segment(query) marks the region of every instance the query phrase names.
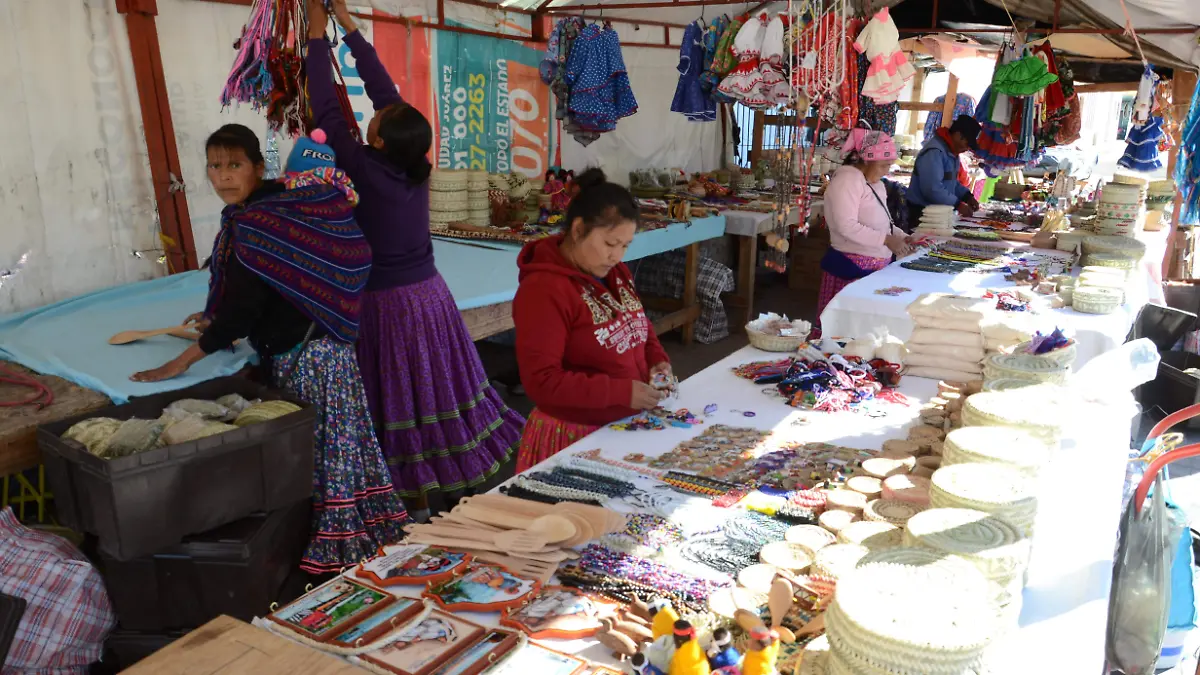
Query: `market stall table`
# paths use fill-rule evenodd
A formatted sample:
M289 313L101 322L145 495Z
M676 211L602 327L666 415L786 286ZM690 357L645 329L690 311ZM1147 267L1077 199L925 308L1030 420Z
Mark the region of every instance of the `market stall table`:
M338 657L320 652L227 616L220 616L122 672L133 675L361 675L366 672Z
M753 318L753 311L758 254L758 237L773 230L775 212L764 212L729 210L722 213L726 219L725 233L736 237L738 245L736 277L737 291L726 301L730 306L740 310L742 315L734 325L740 329ZM799 220L799 209L791 209L788 218L788 226L797 224Z
M511 303L518 286L517 258L521 245L482 240L476 241L456 241L434 238L435 256L439 270L449 286L473 339L479 340L513 328ZM681 327L685 344L691 342L692 325L699 315L699 306L696 300L696 283L700 242L719 237L726 229L725 216L714 216L638 233L624 256L626 262L686 247L687 256L683 297L678 300L642 299L646 307L670 312L667 316L655 322L656 332L661 333Z
M1004 673L1099 673L1103 664L1105 630L1113 553L1124 480L1128 421L1110 415L1103 422L1086 425L1086 437L1068 437L1039 477L1039 506L1019 628L1002 637L996 648L1006 656ZM670 407L699 411L714 403L718 410L705 418L705 424L688 429L670 427L659 431L619 431L606 426L529 471L539 471L579 452L600 449L602 457L620 461L632 451L652 458L701 433L707 425L716 423L774 431L781 440L821 441L865 449L878 449L886 439L905 438L907 429L919 415L920 403L937 395L937 381L907 377L899 388L915 405L877 404L882 417L853 412L817 413L788 407L780 399L763 395L761 387L735 377L730 369L746 362L780 358L780 354L762 352L747 346L681 383L679 399L667 402ZM614 663L609 650L593 639L539 640L549 647L604 664ZM488 627L498 625L499 613L464 612L462 617ZM395 594L414 597L420 594L417 587L392 587ZM1070 636L1070 649L1063 649L1063 636Z
M824 333L835 336L862 336L885 327L891 335L907 340L912 334L913 324L906 307L921 294L937 292L979 297L989 289L1015 287L1000 273L981 274L969 272L953 275L912 270L901 267L899 263L921 257L918 253L858 280L843 288L830 302L820 318ZM1040 329L1047 333L1057 327L1074 330L1077 343L1076 368L1123 343L1143 306L1150 302L1162 302L1162 287L1149 272L1148 264L1160 233L1147 233L1148 253L1131 280L1124 305L1111 314L1101 315L1081 313L1069 308L1056 309L1040 315ZM877 294L877 290L891 287L912 289L894 296ZM1025 245L1008 243L1018 250Z

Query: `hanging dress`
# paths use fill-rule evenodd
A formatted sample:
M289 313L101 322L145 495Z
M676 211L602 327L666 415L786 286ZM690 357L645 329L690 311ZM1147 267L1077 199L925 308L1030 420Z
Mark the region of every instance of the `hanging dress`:
M718 88L719 91L732 99L746 103L747 97L753 94L762 80L762 75L759 69L762 47L766 25L766 14L749 19L741 29L734 42L733 50L738 59L738 65L729 75L724 78Z
M670 111L683 114L688 120L699 122L716 121L716 106L711 96L704 91L700 79L701 69L703 65L703 54L702 37L704 29L698 22L694 22L685 28L680 51L680 60L677 68L680 75Z
M769 22L764 33L759 69L761 80L757 88L757 93L752 95L752 99L760 106L769 108L788 105L792 96L792 90L787 78L783 75L784 57L784 43L785 27L784 14L779 14Z
M855 40L854 46L857 51L866 55L870 62L866 78L862 84L861 94L869 97L878 103L889 103L897 101L907 82L915 75L915 70L909 62L907 56L899 47L899 35L898 30L886 7L874 15Z
M1126 138L1127 146L1123 155L1117 162L1120 166L1137 171L1154 171L1163 167L1160 157L1159 145L1164 136L1163 129L1163 118L1156 116L1152 116L1143 124L1134 125L1129 131Z
M633 115L638 111L637 103L631 88L616 30L594 24L586 27L575 41L566 69L566 82L569 88L570 123L565 128L583 145L588 145L602 133L614 130L619 119Z
M720 82L721 76L715 69L720 42L730 24L730 19L723 15L712 21L703 34L701 41L703 52L703 61L700 78L702 90L709 96L715 91Z

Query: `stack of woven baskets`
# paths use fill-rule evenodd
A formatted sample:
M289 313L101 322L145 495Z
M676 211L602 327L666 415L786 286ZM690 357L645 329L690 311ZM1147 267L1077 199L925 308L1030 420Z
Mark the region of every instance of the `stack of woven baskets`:
M447 230L450 223L465 222L469 219L469 173L461 170L439 170L432 172L430 180L430 221L432 230Z
M467 175L468 222L472 225L482 227L490 225L490 208L488 198L489 184L487 171L470 171Z
M1123 304L1126 283L1145 254L1146 248L1144 243L1131 237L1113 236L1091 236L1083 239L1083 272L1079 278L1072 295L1072 306L1076 311L1095 314L1106 314L1114 311Z
M1103 235L1114 235L1128 237L1134 236L1138 230L1139 222L1144 220L1145 186L1144 182L1140 185L1131 183L1132 179L1116 175L1113 181L1101 187L1095 227L1097 233Z
M1174 181L1170 179L1149 182L1146 205L1147 209L1144 227L1144 231L1158 231L1162 229L1165 209L1173 203L1176 191Z
M962 557L944 555L931 549L891 548L864 555L857 567L839 578L836 595L825 615L829 648L826 672L838 675L873 675L877 673L923 673L933 675L963 675L976 672L982 663L985 649L995 636L1000 617L993 586L976 567Z

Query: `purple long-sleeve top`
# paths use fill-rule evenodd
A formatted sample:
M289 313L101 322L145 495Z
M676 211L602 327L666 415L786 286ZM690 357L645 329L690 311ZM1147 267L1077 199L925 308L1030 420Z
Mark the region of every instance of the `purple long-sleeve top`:
M309 98L315 124L326 133L328 145L336 152L336 165L348 174L361 198L355 212L357 221L370 244L373 254L373 266L367 286L369 291L393 288L423 281L437 274L430 231L428 183L415 184L402 172L395 169L379 151L356 141L341 109L334 83L330 46L324 38L309 40L306 60ZM368 96L376 112L403 101L374 48L357 30L345 37Z

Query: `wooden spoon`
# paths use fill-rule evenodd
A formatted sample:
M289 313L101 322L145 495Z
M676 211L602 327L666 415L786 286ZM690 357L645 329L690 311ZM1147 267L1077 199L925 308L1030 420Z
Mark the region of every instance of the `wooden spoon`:
M182 338L195 340L199 339L200 334L185 324L171 327L152 330L132 330L120 332L109 339L109 345L123 345L160 335L170 335Z
M772 619L772 624L771 628L779 634L781 641L788 643L795 642L795 637L791 630L782 625L783 618L790 610L794 601L794 592L790 583L786 579L776 578L773 583L768 598L768 605Z
M528 527L528 531L541 537L548 543L557 543L569 540L577 535L578 529L572 521L562 516L552 515L537 517Z
M530 517L502 510L498 508L485 507L477 505L473 502L466 504L460 504L454 508L452 512L485 524L512 529L526 529L535 519Z
M493 538L494 543L511 551L539 553L547 548L547 541L537 533L527 531L514 530L506 532L498 533Z

